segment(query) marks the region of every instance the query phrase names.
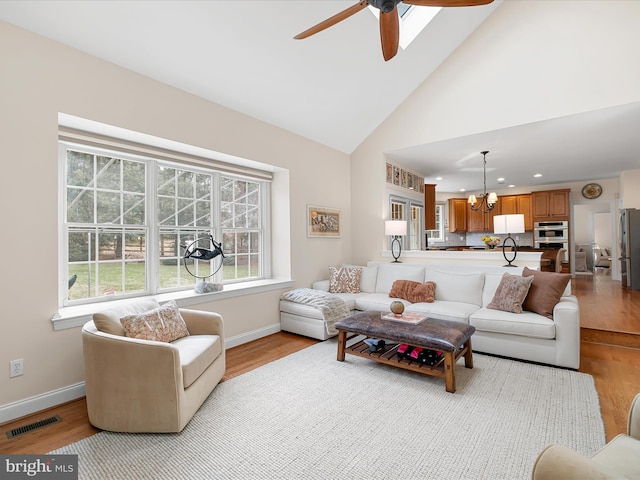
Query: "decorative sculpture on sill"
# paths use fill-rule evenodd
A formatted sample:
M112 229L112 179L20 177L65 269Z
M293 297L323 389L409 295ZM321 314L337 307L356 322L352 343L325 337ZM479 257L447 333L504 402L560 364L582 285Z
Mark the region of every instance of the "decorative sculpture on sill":
M207 282L206 279L213 277L222 267L225 256L223 252L221 243L215 241L212 235L198 237L186 246L182 245L184 249L183 260L185 268L190 275L197 279L194 289L195 293L209 293L223 290L223 285L220 283ZM207 275L199 275L197 271L198 270L196 262L205 261L212 261L217 257L219 261L218 266L213 271ZM202 247L200 242L206 242L208 248ZM191 261L191 267L188 266Z

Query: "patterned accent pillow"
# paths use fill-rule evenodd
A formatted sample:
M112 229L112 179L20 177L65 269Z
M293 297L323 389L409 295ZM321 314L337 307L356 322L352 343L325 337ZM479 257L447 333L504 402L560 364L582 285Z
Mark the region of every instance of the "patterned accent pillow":
M128 315L119 319L125 331L125 336L140 339L165 342L169 342L189 335L186 324L179 311L175 301L171 301L159 307L140 314Z
M416 281L404 280L395 280L389 293L389 297L394 298L400 298L415 303L422 302L433 303L435 298L435 290L436 286L435 282L430 281L425 283L421 283Z
M534 312L553 320L553 310L555 306L560 300L571 278L571 274L563 274L559 273L534 270L524 267L522 275L534 279L529 292L523 305L525 310Z
M500 310L513 313L522 313L523 309L522 306L533 281L533 277L523 277L504 273L492 300L486 308Z
M331 293L360 293L360 280L362 272L362 268L354 267L329 267L330 278L329 291Z

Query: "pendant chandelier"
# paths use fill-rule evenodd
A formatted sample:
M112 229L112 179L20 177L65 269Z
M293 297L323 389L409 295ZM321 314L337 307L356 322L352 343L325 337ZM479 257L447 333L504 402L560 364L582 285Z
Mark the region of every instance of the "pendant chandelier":
M494 207L498 200L497 194L495 192L487 193L486 182L486 155L490 151L484 151L480 153L483 155L483 163L484 186L483 193L481 197L481 201L478 203L477 199L475 195L469 195L468 202L471 206L471 210L476 211L480 210L485 213L490 212Z

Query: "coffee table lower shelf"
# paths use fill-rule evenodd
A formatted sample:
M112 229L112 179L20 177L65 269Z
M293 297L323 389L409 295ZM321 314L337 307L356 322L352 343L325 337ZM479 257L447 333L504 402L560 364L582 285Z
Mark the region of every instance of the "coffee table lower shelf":
M471 345L470 340L454 352L443 351L443 356L437 364L431 366L401 357L396 353L400 344L392 343L375 352L371 351L368 344L364 342L364 337L360 334L340 330L338 340L338 348L337 361L344 361L346 353L396 367L436 377L444 378L446 391L452 393L456 392L455 379L455 365L458 359L465 356L465 368L473 368ZM363 339L347 345L348 341L358 337L363 337Z

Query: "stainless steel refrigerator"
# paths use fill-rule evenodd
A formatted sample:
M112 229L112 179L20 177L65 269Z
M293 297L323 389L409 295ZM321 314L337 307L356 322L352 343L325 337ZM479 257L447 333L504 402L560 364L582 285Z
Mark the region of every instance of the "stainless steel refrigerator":
M620 226L621 252L621 278L623 288L634 290L640 290L640 210L636 209L621 209Z

